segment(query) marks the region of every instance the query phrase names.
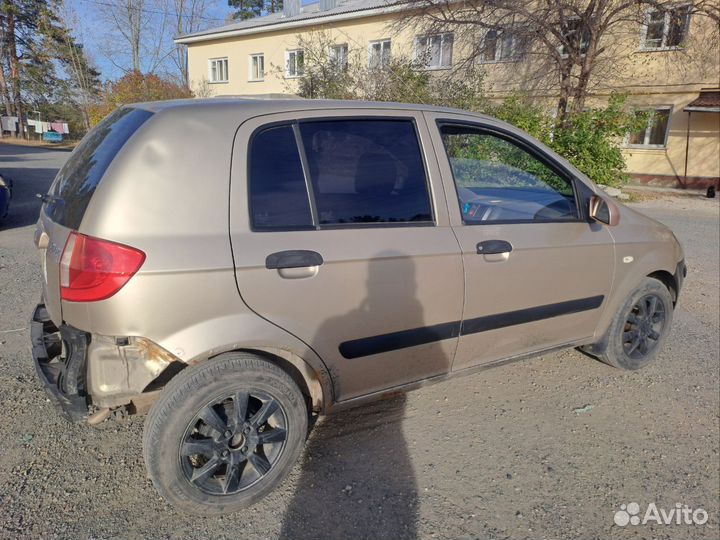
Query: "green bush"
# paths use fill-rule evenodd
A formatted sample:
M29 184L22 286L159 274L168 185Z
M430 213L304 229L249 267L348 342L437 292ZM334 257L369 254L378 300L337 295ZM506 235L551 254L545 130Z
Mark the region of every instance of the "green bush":
M612 186L620 186L630 180L625 170L626 166L622 150L622 143L625 135L645 127L647 120L646 113L628 108L626 104L626 97L619 94L612 94L606 107L588 109L580 113L568 115L565 124L556 124L551 117L543 108L526 98L515 96L509 98L489 112L495 116L525 130L564 157L596 183Z

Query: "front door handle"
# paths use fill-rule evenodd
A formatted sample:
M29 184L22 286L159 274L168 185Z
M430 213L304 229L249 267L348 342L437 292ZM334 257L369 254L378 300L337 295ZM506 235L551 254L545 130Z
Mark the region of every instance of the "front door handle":
M508 253L512 252L513 247L509 242L502 240L489 240L478 243L476 247L477 251L477 254L486 255L495 254Z
M318 253L314 251L304 250L287 250L270 254L266 258L266 269L279 269L301 268L321 266L324 262L322 256Z

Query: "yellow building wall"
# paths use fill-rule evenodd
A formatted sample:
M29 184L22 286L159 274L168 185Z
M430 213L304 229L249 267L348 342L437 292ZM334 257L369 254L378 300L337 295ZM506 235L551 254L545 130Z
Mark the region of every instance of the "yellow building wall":
M626 93L630 104L643 107L670 105L672 109L666 148L627 148L626 153L628 172L643 180L671 183L684 176L688 115L682 109L697 97L701 88L717 88L720 83L720 57L717 53L719 44L708 43L705 37L712 23L705 18L694 16L686 46L682 51L644 51L640 50L641 28L635 22L623 30L624 39L612 45L613 60L598 67L598 76L591 88L593 96L588 102L594 105L602 103L612 90ZM191 88L200 96L253 95L296 92L296 80L284 77L285 51L298 47L298 34L308 39L312 33L322 32L325 37L338 44L348 43L351 59L368 62L369 41L392 38L392 55L412 55L415 33L407 28L399 32L393 26L403 13L388 14L292 29L288 29L188 44L188 63ZM695 113L691 117L687 176L711 180L720 178L720 113ZM485 86L489 95L498 97L522 90L552 100L556 92L556 82L550 76L539 80L531 62L484 63ZM228 83L208 83L209 58L228 57ZM264 53L265 76L263 81L250 81L250 55ZM453 54L455 61L463 56L463 44L456 40Z
M191 89L198 93L208 92L213 96L242 95L254 95L276 93L291 93L295 91L295 80L284 76L285 52L297 47L299 33L307 39L312 32L321 32L336 44L348 44L351 57L354 53L362 61L367 62L369 41L391 38L392 42L391 49L393 54L412 54L412 32L395 33L390 27L398 15L388 14L377 16L328 24L227 38L213 41L190 44L188 48L188 68ZM228 57L228 83L208 83L209 58ZM263 81L250 81L250 55L264 53L265 76Z
M685 162L687 149L687 177L720 178L720 113L696 112L686 113L683 108L698 96L698 91L693 92L669 93L631 96L631 102L640 106L671 105L672 109L670 117L667 147L662 149L629 148L624 151L629 172L642 176L644 180L660 184L669 183L674 178L685 179ZM688 138L688 119L690 129ZM690 178L690 183L696 181Z

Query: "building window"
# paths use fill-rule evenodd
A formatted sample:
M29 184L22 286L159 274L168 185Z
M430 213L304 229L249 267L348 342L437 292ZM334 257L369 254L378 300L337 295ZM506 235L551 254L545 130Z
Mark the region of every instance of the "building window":
M286 77L290 78L303 76L304 72L304 51L301 49L286 51Z
M415 59L421 63L425 68L430 69L450 68L452 65L453 41L453 33L440 34L417 37L415 41Z
M214 83L224 83L228 82L228 58L216 58L209 60L209 82Z
M332 45L329 49L329 59L332 65L340 69L346 69L348 65L348 44L340 44L338 45Z
M391 55L391 39L384 39L386 40L371 41L369 45L369 68L376 69L389 67Z
M590 36L589 30L586 26L581 18L577 17L567 19L564 23L563 34L565 41L558 49L563 57L567 57L570 52L577 52L581 56L586 54L589 46Z
M508 30L489 30L484 36L481 54L481 58L483 62L492 62L515 61L519 60L524 56L525 48L525 41L522 37L515 34Z
M250 62L249 81L262 81L264 78L264 54L255 54L250 56Z
M687 35L690 17L690 6L686 5L663 9L650 9L647 13L644 28L644 33L642 41L642 49L649 50L654 50L680 47L683 43Z
M658 107L651 111L648 117L648 122L645 128L628 136L626 140L626 146L631 147L665 148L669 129L669 124L671 109L668 105L662 107Z

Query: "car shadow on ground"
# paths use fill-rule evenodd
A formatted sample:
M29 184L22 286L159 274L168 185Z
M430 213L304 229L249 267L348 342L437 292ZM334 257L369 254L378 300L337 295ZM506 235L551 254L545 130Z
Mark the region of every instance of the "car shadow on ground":
M406 411L406 395L400 395L321 419L313 429L302 460L300 477L295 492L284 517L280 538L291 540L348 538L391 539L416 538L419 509L418 489L413 466L402 426ZM404 329L423 328L426 324L419 293L414 258L400 252L382 252L371 259L367 267L366 297L348 313L328 319L319 328L314 342L316 347L330 336L355 336L360 338L367 320L375 318L401 324ZM342 362L364 362L364 357L351 359L339 358L334 377L336 389L344 384L343 376L350 376L342 368ZM452 358L437 358L437 369L449 370ZM352 370L353 376L363 377L363 371ZM407 380L411 381L414 373L406 373ZM368 373L368 381L374 380L373 373Z
M297 490L284 517L280 539L326 539L347 538L390 539L415 538L419 501L414 473L402 428L406 399L404 395L319 420L314 429L302 460L302 471Z

